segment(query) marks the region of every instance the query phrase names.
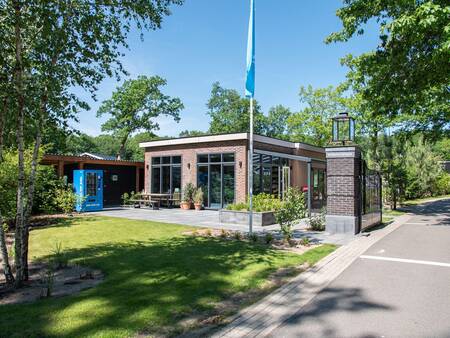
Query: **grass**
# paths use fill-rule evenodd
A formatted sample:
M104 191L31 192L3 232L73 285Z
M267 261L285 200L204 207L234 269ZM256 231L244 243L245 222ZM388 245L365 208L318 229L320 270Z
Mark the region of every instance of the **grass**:
M450 195L444 195L440 196L430 197L412 200L408 200L401 203L402 206L409 206L421 204L426 202L438 199L441 199L450 198Z
M174 327L182 318L194 314L204 314L212 310L217 303L239 292L262 289L267 278L278 269L297 266L306 262L313 264L334 250L333 245L324 245L313 249L301 255L271 249L266 246L239 241L227 241L210 237L206 238L183 236L182 232L192 228L177 225L103 217L82 217L63 221L59 225L32 231L30 241L30 256L34 260L49 259L57 243L62 243L63 249L70 261L100 269L105 273L105 280L97 287L72 296L56 299L45 299L31 304L9 305L0 306L0 337L127 337L142 332L150 333L159 331L165 327Z

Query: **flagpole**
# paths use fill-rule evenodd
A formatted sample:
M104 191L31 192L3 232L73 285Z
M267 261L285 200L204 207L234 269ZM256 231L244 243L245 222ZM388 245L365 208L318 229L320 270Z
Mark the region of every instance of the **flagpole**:
M248 172L249 182L249 234L251 235L253 231L253 97L251 97L250 100L250 119L249 154L249 168Z

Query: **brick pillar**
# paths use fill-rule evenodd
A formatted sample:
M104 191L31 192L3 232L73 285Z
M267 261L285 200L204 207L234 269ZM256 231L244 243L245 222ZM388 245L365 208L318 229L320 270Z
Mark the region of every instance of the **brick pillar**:
M354 146L348 146L344 147L334 147L326 148L327 170L327 202L326 231L333 233L348 233L357 234L360 230L360 198L361 194L360 180L361 152L359 148Z

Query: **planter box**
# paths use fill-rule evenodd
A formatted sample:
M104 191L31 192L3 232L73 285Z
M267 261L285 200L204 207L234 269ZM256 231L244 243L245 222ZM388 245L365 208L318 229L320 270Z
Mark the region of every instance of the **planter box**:
M248 219L249 216L247 211L239 211L227 210L223 209L219 211L219 219L220 223L228 223L235 224L248 225L249 220ZM268 211L270 212L253 212L253 225L258 226L264 226L271 225L276 223L275 216L274 212Z

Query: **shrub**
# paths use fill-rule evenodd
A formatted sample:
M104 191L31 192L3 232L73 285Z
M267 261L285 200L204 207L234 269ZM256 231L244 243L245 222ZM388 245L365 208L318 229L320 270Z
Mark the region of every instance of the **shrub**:
M187 183L184 188L183 191L183 201L186 202L192 202L194 197L194 194L196 190L195 186L191 183Z
M203 191L201 187L197 188L199 189L196 189L193 195L193 200L195 204L203 204L204 196L204 195Z
M450 194L450 174L445 172L439 176L434 185L433 190L433 195L437 196Z
M258 241L258 237L256 233L252 232L248 237L250 241L256 243Z
M277 221L280 225L281 231L285 240L291 239L293 234L292 227L296 222L306 216L306 210L304 194L300 190L296 188L289 188L286 193L285 199L283 203L283 206L275 215Z
M62 243L58 241L55 245L55 249L52 252L53 255L51 259L51 264L55 269L59 269L66 268L68 265L68 258L66 254L63 249Z
M72 212L73 212L75 205L77 201L77 196L72 190L70 186L68 187L60 188L56 190L56 194L54 198L54 202L58 207L58 209L64 213L68 214Z
M309 246L310 244L310 239L307 237L303 237L302 239L301 237L300 244L304 246Z
M224 239L227 238L228 234L228 233L225 229L221 229L220 237Z
M264 193L263 193L253 196L253 211L258 212L274 211L275 212L281 209L283 205L283 201L282 201L276 196ZM240 211L244 211L249 210L249 200L246 201L248 202L244 203L229 204L226 208L228 210Z
M311 230L318 231L324 231L325 229L325 221L326 209L324 208L323 207L321 211L318 215L312 216L313 217L309 218L308 223Z
M273 234L269 232L265 234L265 240L266 244L271 244L273 242L274 238Z
M234 233L234 237L236 240L240 240L242 239L242 235L241 232L237 231Z

